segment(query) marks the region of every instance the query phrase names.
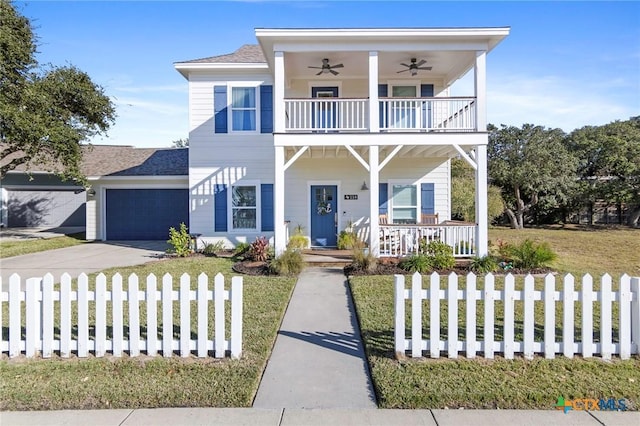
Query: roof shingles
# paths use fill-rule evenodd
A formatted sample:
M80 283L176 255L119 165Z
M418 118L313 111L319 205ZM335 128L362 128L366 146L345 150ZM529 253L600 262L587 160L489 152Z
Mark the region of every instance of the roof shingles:
M233 53L204 58L185 61L182 63L267 63L260 45L246 44L241 47Z

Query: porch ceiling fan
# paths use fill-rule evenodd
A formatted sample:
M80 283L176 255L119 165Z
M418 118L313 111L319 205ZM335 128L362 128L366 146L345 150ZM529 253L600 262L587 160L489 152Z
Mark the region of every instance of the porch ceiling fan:
M330 65L329 63L329 59L325 57L322 61L322 66L318 67L319 66L308 66L308 68L315 69L320 69L320 71L315 75L318 75L330 73L334 75L338 75L340 73L332 69L337 68L343 68L344 66L342 63L334 65Z
M399 64L408 68L397 72L397 73L401 73L405 72L410 71L411 75L413 76L417 75L418 70L424 70L428 71L433 70L431 66L427 67L423 67L423 65L428 61L424 60L420 60L418 63L416 58L411 58L411 63L409 64L403 63Z

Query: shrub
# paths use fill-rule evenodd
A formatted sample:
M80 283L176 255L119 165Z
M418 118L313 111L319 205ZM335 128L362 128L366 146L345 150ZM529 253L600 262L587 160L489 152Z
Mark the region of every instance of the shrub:
M350 230L343 230L338 234L337 248L341 250L356 249L361 249L364 245L358 237L356 233Z
M291 249L287 249L279 256L274 258L270 261L268 266L270 272L280 275L296 275L300 273L304 267L305 263L304 264L303 256L299 251Z
M189 256L192 252L190 247L191 239L186 226L183 222L180 225L180 229L178 232L173 226L169 230L169 240L166 242L172 246L172 248L168 249L167 252L175 254L180 257L184 257Z
M294 235L290 237L288 242L287 244L287 248L289 249L296 250L294 249L302 250L308 248L309 242L306 236L299 234L294 234Z
M557 255L551 248L548 243L544 242L538 244L531 240L526 239L519 244L506 244L501 249L501 253L507 262L511 262L514 268L523 269L534 269L548 267L550 263L556 259Z
M244 257L248 252L250 248L250 244L246 242L242 242L237 244L233 252L233 257L236 258L244 258Z
M433 269L443 270L450 269L455 266L455 260L452 247L441 241L435 241L427 242L424 240L420 242L420 253L421 253L431 258L432 265Z
M268 261L270 252L269 249L269 243L265 236L261 237L257 237L255 241L251 244L248 253L249 259L256 261Z
M406 257L399 263L399 267L409 272L414 272L425 273L430 272L434 269L433 262L433 257L421 253L413 254Z
M202 251L202 253L208 256L214 256L221 252L225 249L225 246L223 241L218 241L214 243L206 243Z
M492 256L488 255L481 257L474 257L471 262L470 269L475 273L479 273L484 274L497 271L499 266L497 260Z
M353 262L352 264L355 269L360 270L371 272L375 271L378 263L378 259L371 253L367 251L367 252L362 248L354 248L352 251Z

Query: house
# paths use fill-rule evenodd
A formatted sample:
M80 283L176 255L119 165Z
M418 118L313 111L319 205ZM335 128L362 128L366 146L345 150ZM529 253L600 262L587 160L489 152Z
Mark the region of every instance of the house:
M2 200L3 225L10 227L85 227L87 240L167 240L169 226L177 227L183 222L188 225L189 217L188 202L188 149L136 148L129 146L96 145L83 147L81 169L90 184L88 188L71 181L63 181L55 175L56 165L37 164L21 165L11 171L0 181Z
M233 53L175 63L175 68L189 81L189 231L201 234L204 241L221 241L230 246L264 235L274 240L276 254L284 251L291 228L301 227L313 247L335 247L338 232L353 227L368 243L371 253L383 256L402 255L414 250L423 239L441 239L454 247L456 256L487 254L486 65L488 53L509 34L509 28L415 28L411 29L255 29L258 44L242 46ZM461 156L476 169L477 224L471 227L450 225L450 157ZM451 85L469 71L473 73L474 90L465 97L451 97Z

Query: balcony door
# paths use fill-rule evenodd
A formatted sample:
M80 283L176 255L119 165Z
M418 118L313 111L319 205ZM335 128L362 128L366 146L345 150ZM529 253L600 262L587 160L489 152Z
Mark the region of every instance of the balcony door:
M417 126L416 120L418 107L417 92L417 87L414 85L405 86L401 85L394 85L392 88L392 98L401 98L393 101L390 113L391 128L404 129L415 129Z
M312 127L321 131L327 131L338 127L337 120L337 103L325 98L338 98L338 87L312 87L312 98L323 98L314 104L312 115Z

